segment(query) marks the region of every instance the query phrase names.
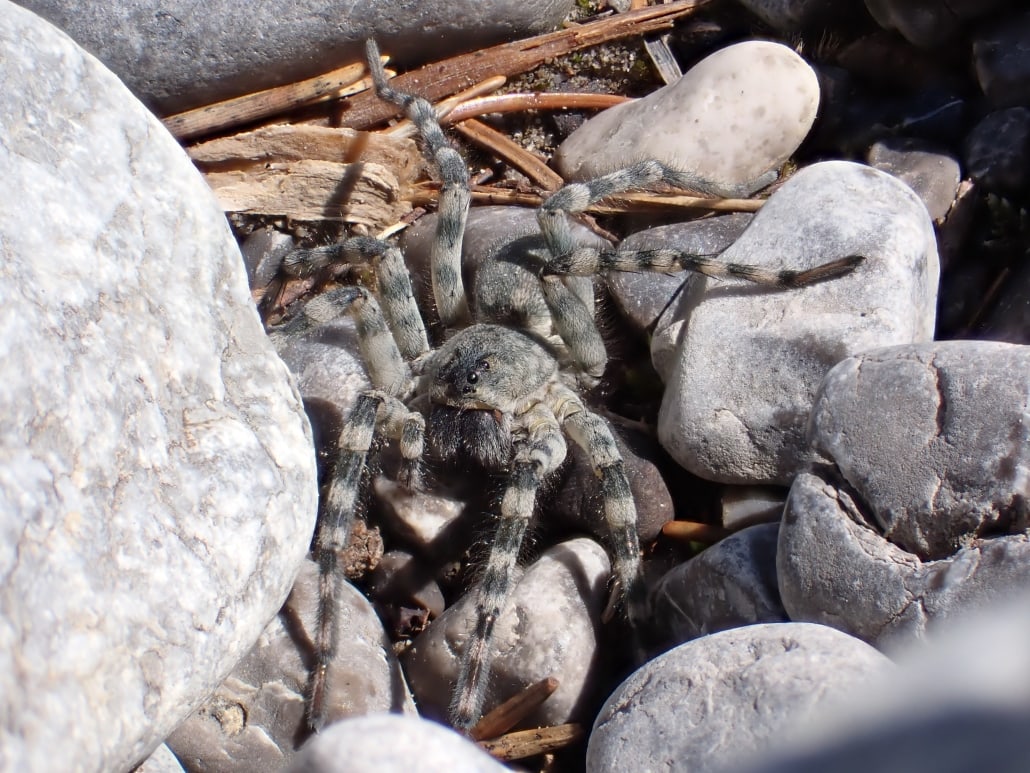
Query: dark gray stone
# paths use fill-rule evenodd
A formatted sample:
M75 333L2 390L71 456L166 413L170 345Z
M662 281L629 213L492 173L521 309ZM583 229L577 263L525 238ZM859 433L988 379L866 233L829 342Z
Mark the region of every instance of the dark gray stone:
M1013 107L989 113L968 134L965 145L965 159L968 173L984 190L1002 193L1024 192L1030 185L1030 107Z
M598 773L609 771L717 771L771 747L782 733L811 716L890 665L886 658L865 643L828 627L797 623L778 623L736 628L686 643L643 665L610 696L595 721L587 750L586 769Z
M1006 4L1009 0L865 0L867 9L880 26L889 30L895 30L913 44L923 48L934 48L952 42L967 28L969 20L988 13Z
M651 332L651 354L654 367L663 380L667 379L677 352L683 321L676 313L687 294L691 283L698 280L699 275L681 272L669 275L647 272L610 272L605 279L618 307L635 329ZM725 250L742 234L752 216L744 213L734 213L697 221L660 226L630 235L620 245L619 249L628 250L671 248L698 255L713 255Z
M259 640L212 696L169 737L168 746L191 769L216 773L243 773L261 770L279 770L295 758L298 741L308 735L305 720L305 691L312 660L309 646L316 633L318 566L310 559L303 564L296 583L280 614L269 623ZM327 696L328 722L336 722L346 718L390 711L417 714L382 624L367 599L349 583L340 584L336 632L338 655L331 665Z
M511 296L511 282L503 275L510 271L509 261L525 266L526 256L543 263L549 254L539 228L535 210L520 207L486 206L470 209L462 247L462 275L466 291L475 306L478 302L488 308L493 303L505 303ZM413 287L420 307L431 320L435 314L435 304L432 299L429 257L438 217L433 214L422 218L404 233L402 243L406 262L413 277ZM569 276L561 280L593 312L594 306L593 278ZM608 248L610 244L580 224L573 224L573 235L583 243ZM536 308L547 309L541 292L532 294Z
M256 289L267 287L279 274L283 258L295 247L295 241L292 236L270 228L263 228L252 233L240 244L251 288Z
M834 15L851 9L856 6L860 7L859 0L787 0L738 0L736 1L775 29L782 32L796 32L816 24L824 24L833 19Z
M924 142L908 138L893 138L875 143L867 153L867 161L872 166L893 175L911 187L925 204L932 220L936 223L942 222L955 201L962 175L958 160L944 150L933 147Z
M112 74L59 31L18 6L0 1L0 200L0 315L5 373L0 389L0 712L0 766L13 770L125 770L147 758L247 652L286 596L309 542L316 512L317 490L311 436L296 389L266 338L251 301L240 255L217 202L178 145Z
M637 532L641 544L646 545L657 539L663 525L674 518L674 502L661 472L652 459L664 454L653 440L615 425L613 429L617 448L624 461L624 466L637 512ZM603 503L598 478L586 454L576 444L570 444L568 452L572 457L572 464L566 479L555 493L549 507L565 522L603 542L610 536L603 514Z
M786 488L766 486L726 486L721 495L722 527L734 531L743 529L749 526L768 523L778 523L782 514L787 492Z
M655 588L653 595L653 615L661 631L664 643L673 646L701 636L732 628L759 623L787 622L787 616L779 597L776 574L776 549L779 524L775 523L753 526L731 535L705 550L697 556L666 573Z
M289 3L255 0L243 7L232 1L201 6L174 6L160 0L125 0L109 3L81 3L64 0L19 0L21 4L61 28L114 71L143 102L161 114L168 114L313 76L364 58L363 40L375 36L383 51L404 62L424 62L558 27L573 5L571 0L531 0L515 3L454 0L444 5L417 0L395 0L387 4L373 0L353 0L344 5L326 0L293 0Z
M992 105L999 108L1030 104L1030 12L1002 17L978 31L973 43L973 56L976 73L981 88Z

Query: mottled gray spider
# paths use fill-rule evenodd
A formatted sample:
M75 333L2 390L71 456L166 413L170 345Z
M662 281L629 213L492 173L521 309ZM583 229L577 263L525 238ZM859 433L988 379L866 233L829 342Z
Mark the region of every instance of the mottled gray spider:
M451 707L451 720L457 728L468 731L481 714L490 665L488 654L495 623L512 586L514 569L541 485L566 457L566 437L584 451L597 477L614 565L615 588L631 626L639 626L646 617L646 595L641 572L635 508L621 458L608 424L585 405L576 389L598 381L607 362L604 344L586 304L565 285L564 275L591 275L608 270L695 271L716 277L737 277L778 287L797 287L849 272L860 258L847 257L806 271L770 271L665 249L623 252L581 246L574 240L568 216L613 193L662 184L714 194L713 185L649 160L586 183L568 185L547 199L538 213L545 249L478 275L492 286L473 294L472 310L462 282L461 250L470 195L466 164L444 136L429 102L390 88L374 42L367 43L368 58L378 96L401 107L417 129L442 182L437 229L431 256L433 298L447 336L439 348L431 348L400 250L375 239L357 237L329 247L292 253L283 266L288 275L309 274L336 260L370 259L376 265L378 299L362 287L337 288L309 303L306 316L318 320L343 307L355 318L361 350L373 388L360 395L342 430L315 541L315 554L320 567L320 604L307 721L315 730L324 725L326 684L336 648L334 640L338 552L345 546L354 518L367 457L378 436L398 443L401 460L400 483L416 489L425 446L438 458L506 476L497 529L479 585L475 628L465 649Z

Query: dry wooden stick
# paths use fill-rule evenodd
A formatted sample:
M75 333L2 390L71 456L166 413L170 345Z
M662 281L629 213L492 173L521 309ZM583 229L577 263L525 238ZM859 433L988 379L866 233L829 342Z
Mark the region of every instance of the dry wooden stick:
M552 676L533 684L484 715L468 734L475 741L494 738L509 730L525 718L557 690L560 682Z
M676 194L633 192L620 194L607 203L602 203L588 207L586 211L593 214L622 214L634 212L691 209L719 212L756 212L765 202L761 199L715 199ZM544 197L536 194L489 186L472 186L472 201L477 204L495 204L536 208L542 204ZM414 206L434 205L437 201L439 193L438 185L434 183L413 188L409 197Z
M402 92L417 94L430 101L438 101L492 75L510 76L527 71L550 59L616 39L637 35L643 35L670 28L675 20L690 14L712 0L681 0L676 2L603 18L550 33L469 53L431 64L396 77L390 82L393 88ZM370 128L398 114L398 107L379 100L373 93L365 92L349 100L341 116L342 125L360 129Z
M618 95L569 92L518 92L470 99L457 106L445 116L444 122L456 122L487 114L521 112L529 110L564 110L569 109L592 110L603 110L633 99Z
M547 753L570 745L585 735L585 729L580 724L567 724L555 726L515 732L490 741L479 742L480 747L499 760L516 760Z
M662 534L673 539L713 544L728 536L730 532L724 528L707 524L687 521L669 521L662 526Z
M184 140L217 130L231 127L290 110L299 106L323 100L352 94L369 89L370 83L365 76L367 71L364 63L359 62L342 67L312 78L249 94L202 107L164 118L163 122L166 127L177 139ZM387 57L382 57L383 62L387 62Z
M564 179L548 167L545 162L519 145L502 133L475 119L469 119L455 125L455 129L462 135L486 148L511 166L521 171L538 186L546 191L555 191L564 184Z

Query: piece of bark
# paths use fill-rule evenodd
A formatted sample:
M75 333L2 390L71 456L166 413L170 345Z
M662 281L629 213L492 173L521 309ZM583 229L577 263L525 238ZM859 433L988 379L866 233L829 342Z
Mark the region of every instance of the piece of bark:
M403 199L401 186L392 170L379 164L364 162L348 164L317 160L304 160L268 164L250 169L208 172L204 176L226 212L282 216L305 221L329 220L366 225L375 232L396 222L413 209L411 203Z
M284 216L306 221L327 219L366 224L376 231L394 223L411 210L409 189L426 165L413 140L317 126L283 124L196 144L186 149L218 197L225 211Z

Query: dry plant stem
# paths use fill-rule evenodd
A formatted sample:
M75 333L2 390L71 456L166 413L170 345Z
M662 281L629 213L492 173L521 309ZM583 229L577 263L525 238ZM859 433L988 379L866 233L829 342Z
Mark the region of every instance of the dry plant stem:
M391 86L398 91L418 94L429 101L437 101L494 75L510 76L527 71L550 59L616 39L644 35L671 28L674 21L708 4L712 0L681 0L676 2L603 18L550 33L465 54L425 66L392 79ZM342 125L362 129L373 127L399 113L397 106L383 102L369 91L349 99L341 118Z
M245 95L164 118L162 122L177 139L183 140L246 123L290 110L296 107L332 98L351 95L367 89L372 84L365 78L366 70L364 63L357 62L309 79Z
M618 214L663 211L676 211L684 209L697 209L713 212L756 212L765 203L762 199L714 199L672 194L636 193L624 193L606 203L590 206L584 211L594 214ZM488 186L472 186L472 201L476 204L494 204L512 206L539 207L544 199L541 195ZM414 206L436 205L438 197L438 188L421 184L411 192L410 200Z
M960 332L959 337L972 337L974 330L981 320L993 306L1004 284L1012 272L1008 266L1002 268L986 291L967 322Z
M473 87L441 101L433 106L439 122L444 123L449 115L463 103L493 92L500 88L507 82L503 76L494 76L474 85ZM391 127L380 132L389 136L410 137L415 135L417 131L410 120L404 119Z
M602 110L633 100L627 97L616 95L567 92L530 92L528 93L511 93L470 99L457 106L444 117L444 123L457 122L487 114L496 114L537 110Z
M555 191L564 184L563 178L552 170L539 158L519 145L502 133L475 119L469 119L455 125L455 129L466 138L473 141L489 150L499 158L520 171L538 186L547 191Z
M497 737L511 729L531 713L556 691L560 683L555 677L549 677L528 687L524 690L501 704L483 716L471 730L469 734L473 740L480 741Z
M551 752L565 747L581 739L585 734L584 726L577 724L567 724L550 727L515 732L490 741L480 742L479 746L497 759L504 761L521 759Z
M720 527L702 523L683 521L668 521L662 528L663 535L677 540L699 542L707 544L713 544L725 538L730 532Z

